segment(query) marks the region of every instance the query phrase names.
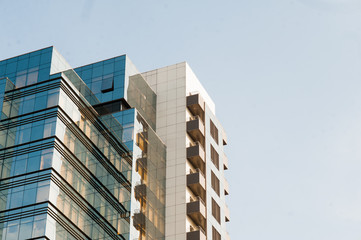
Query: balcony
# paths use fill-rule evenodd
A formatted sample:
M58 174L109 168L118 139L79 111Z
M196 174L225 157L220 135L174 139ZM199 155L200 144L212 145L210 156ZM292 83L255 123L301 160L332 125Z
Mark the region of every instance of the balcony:
M196 144L187 148L187 158L192 164L195 168L200 168L203 173L205 169L205 153L203 148L198 141Z
M206 208L204 203L202 199L198 197L198 198L195 199L197 200L187 203L187 214L196 224L200 226L204 229L206 228Z
M204 231L201 227L198 227L198 230L193 231L189 232L187 232L187 236L186 239L189 240L207 240L206 235Z
M147 138L148 140L148 133L147 129L143 129L145 130L142 132L140 132L146 140Z
M145 225L146 219L145 215L142 212L138 211L140 212L136 212L133 217L133 226L138 230L145 229Z
M147 167L147 158L145 157L141 157L143 158L138 158L136 161L136 167L135 169L142 178L142 180L146 179L147 173L148 172Z
M228 170L228 158L224 153L223 155L223 164L224 170Z
M203 147L205 142L204 129L204 125L201 119L197 116L192 119L188 121L186 126L187 132L192 139L196 141L199 141Z
M200 95L201 94L196 94L188 96L187 97L187 101L186 99L187 107L193 115L197 115L200 116L203 121L204 119L204 109L205 103L203 99Z
M148 144L148 139L146 138L147 136L147 132L140 132L136 134L136 144L143 152L147 152Z
M139 158L136 160L137 164L137 172L139 167L140 168L141 168L145 170L147 169L147 157L141 157L143 158Z
M146 199L146 185L144 184L138 184L140 185L136 185L134 189L135 195L136 200L140 201L138 200L142 199Z
M227 204L225 204L225 212L224 210L225 214L225 221L228 222L230 221L230 212Z
M224 193L225 195L229 195L229 185L228 181L224 178L224 183L223 181L224 189Z
M201 169L197 169L195 173L191 173L187 175L187 187L191 189L195 195L200 196L203 200L203 202L206 198L206 185L205 178L203 174L200 170Z

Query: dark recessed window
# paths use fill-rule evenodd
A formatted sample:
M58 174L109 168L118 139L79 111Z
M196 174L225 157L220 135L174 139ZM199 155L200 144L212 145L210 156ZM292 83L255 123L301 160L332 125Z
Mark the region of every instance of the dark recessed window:
M216 126L215 125L211 119L210 121L210 133L212 137L215 141L218 145L218 130Z
M221 240L221 236L219 232L212 226L212 240Z
M101 92L104 93L111 91L115 90L114 89L114 84L113 77L107 77L109 78L104 78L102 81Z
M211 185L213 189L217 194L219 197L220 193L220 182L216 175L215 175L213 171L211 173Z
M215 219L220 223L220 208L219 206L213 198L212 199L212 214Z
M219 168L219 155L212 145L211 146L211 159L214 165L215 165L218 170Z

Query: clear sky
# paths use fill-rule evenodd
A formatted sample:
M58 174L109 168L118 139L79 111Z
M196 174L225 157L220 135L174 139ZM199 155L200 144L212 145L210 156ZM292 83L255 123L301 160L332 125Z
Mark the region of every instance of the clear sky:
M64 0L60 1L38 0L27 1L11 0L0 0L0 60L47 46L54 45L73 67L127 53L141 72L183 61L188 62L217 105L216 111L228 134L230 144L226 147L230 168L227 173L231 189L228 201L231 212L231 222L227 225L232 240L361 240L361 0L242 0L225 1L201 0L159 0L155 1L145 0L126 1L122 0Z

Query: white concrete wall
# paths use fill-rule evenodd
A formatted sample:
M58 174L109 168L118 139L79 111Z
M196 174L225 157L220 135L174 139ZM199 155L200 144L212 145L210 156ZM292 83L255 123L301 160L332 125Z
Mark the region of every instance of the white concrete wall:
M51 65L50 74L52 74L60 72L71 69L71 67L69 64L61 54L53 47L52 57L51 61Z
M186 62L186 88L187 96L190 95L192 95L198 93L200 94L214 115L215 115L215 105L213 101L198 79L188 64Z

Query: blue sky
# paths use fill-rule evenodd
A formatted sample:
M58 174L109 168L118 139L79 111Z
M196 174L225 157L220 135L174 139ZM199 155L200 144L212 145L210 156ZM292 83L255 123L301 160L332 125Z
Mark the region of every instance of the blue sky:
M230 169L227 174L231 191L228 201L231 212L231 221L227 226L232 239L257 240L352 240L361 239L361 18L361 2L357 0L292 0L174 1L135 1L111 0L47 1L43 0L23 1L10 1L0 0L1 18L0 59L6 58L48 46L54 45L73 67L127 53L141 72L183 61L187 61L217 104L216 112L228 133L229 144L226 150L229 159Z

